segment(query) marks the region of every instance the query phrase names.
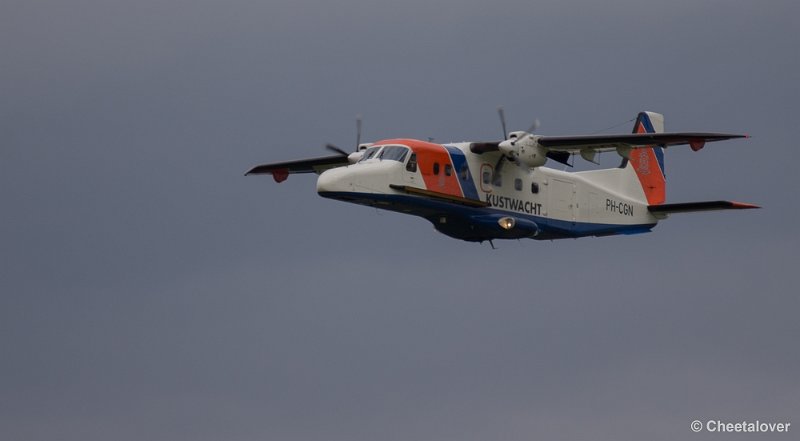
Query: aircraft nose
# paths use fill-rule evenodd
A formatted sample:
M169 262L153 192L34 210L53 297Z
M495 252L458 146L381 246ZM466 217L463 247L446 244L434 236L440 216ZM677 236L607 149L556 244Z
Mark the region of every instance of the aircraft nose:
M349 191L350 187L344 178L344 169L331 169L324 172L318 178L316 187L319 194L336 192Z

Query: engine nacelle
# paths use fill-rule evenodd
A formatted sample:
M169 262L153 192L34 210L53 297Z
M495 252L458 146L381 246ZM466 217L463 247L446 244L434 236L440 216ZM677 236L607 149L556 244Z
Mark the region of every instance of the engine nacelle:
M543 166L547 160L547 149L539 144L537 141L537 137L531 136L521 141L517 142L517 158L520 163L532 168Z
M356 163L362 158L364 151L360 150L349 154L347 158L349 163L351 164L355 164Z
M547 149L538 143L539 136L533 135L523 132L512 132L507 140L499 144L499 150L508 157L520 164L532 168L543 166L547 160Z

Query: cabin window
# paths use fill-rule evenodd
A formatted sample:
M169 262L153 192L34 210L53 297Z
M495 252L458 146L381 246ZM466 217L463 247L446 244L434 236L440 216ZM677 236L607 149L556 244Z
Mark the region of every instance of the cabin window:
M522 183L522 179L518 178L516 178L514 182L514 184L515 190L520 191L522 190L523 185Z
M408 161L406 165L406 170L410 172L416 172L417 170L417 158L415 153L412 153L410 156Z
M482 180L483 184L488 185L490 184L491 180L491 171L489 170L484 170L482 174Z
M401 162L405 160L406 155L408 151L408 148L401 146L387 146L389 147L384 147L379 156L380 159L385 160L393 160Z
M531 182L531 193L536 194L539 192L539 187L537 183L533 182L532 184Z
M438 175L440 170L440 166L438 162L434 162L433 167L433 173L434 175Z
M445 164L444 170L446 176L451 176L452 174L452 168L451 164Z

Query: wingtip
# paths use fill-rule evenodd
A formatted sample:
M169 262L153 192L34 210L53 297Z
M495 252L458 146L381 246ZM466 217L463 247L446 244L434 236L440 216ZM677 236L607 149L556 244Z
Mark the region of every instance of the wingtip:
M761 209L762 207L758 205L747 203L732 201L731 204L732 204L732 208L741 209Z

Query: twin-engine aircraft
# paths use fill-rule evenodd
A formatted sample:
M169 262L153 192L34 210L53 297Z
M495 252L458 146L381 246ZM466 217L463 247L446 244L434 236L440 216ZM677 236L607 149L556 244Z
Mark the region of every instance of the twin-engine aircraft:
M663 114L641 111L636 119L632 134L573 136L540 136L530 132L534 130L509 132L506 140L490 142L465 142L441 144L412 139L388 139L366 144L357 143L357 152L349 153L329 144L337 155L305 160L258 165L245 174L271 174L276 182L283 182L291 173L319 173L316 188L320 196L421 217L431 222L437 231L456 239L478 242L507 239L531 238L540 240L645 233L673 213L715 210L760 208L756 205L729 201L712 201L665 204L664 152L666 147L685 145L698 152L708 142L747 137L735 134L682 132L665 134ZM623 159L617 168L570 172L544 167L548 160L567 165L574 154L594 163L598 152L615 151ZM506 132L503 114L499 108L504 137Z

